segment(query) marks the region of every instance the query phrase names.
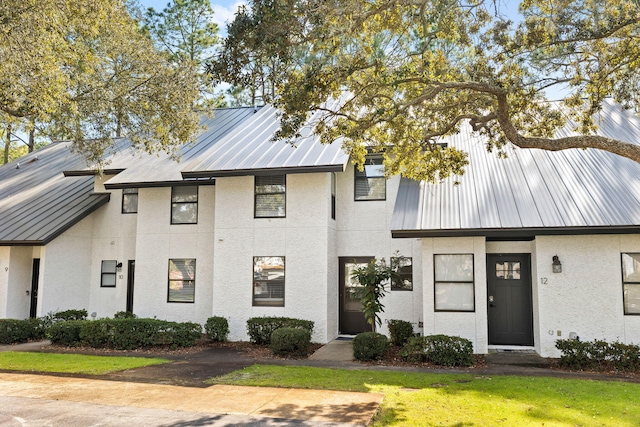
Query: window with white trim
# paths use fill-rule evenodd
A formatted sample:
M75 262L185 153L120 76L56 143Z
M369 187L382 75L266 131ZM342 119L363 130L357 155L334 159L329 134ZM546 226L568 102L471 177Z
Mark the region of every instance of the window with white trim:
M189 303L193 303L195 300L196 259L170 259L168 271L168 295L167 302Z
M623 287L623 295L624 315L640 315L640 253L622 253L622 265Z
M171 206L171 224L196 224L198 217L198 186L177 186L172 187Z
M474 261L473 254L436 254L434 257L434 274L435 278L434 287L434 292L435 310L440 311L475 312L474 279Z
M254 256L253 261L253 306L284 306L285 276L285 256L275 256L271 257L265 256Z

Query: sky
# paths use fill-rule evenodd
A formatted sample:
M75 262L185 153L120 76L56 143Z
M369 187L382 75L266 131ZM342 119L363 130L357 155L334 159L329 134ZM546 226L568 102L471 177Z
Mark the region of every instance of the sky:
M214 11L214 21L218 26L221 32L225 32L226 24L232 21L239 5L246 3L242 0L211 0L211 4ZM157 11L161 11L166 7L170 0L138 0L143 8L153 7Z

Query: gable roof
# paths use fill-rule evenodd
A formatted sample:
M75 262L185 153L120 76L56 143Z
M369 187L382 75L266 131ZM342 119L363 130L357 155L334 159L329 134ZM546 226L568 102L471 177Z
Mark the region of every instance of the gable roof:
M492 238L529 238L542 234L640 233L640 164L631 160L605 151L593 149L573 149L555 152L536 149L521 149L512 145L507 147L508 158L500 159L493 153L488 153L484 147L484 139L472 133L470 127L464 127L459 134L446 138L446 142L469 153L469 165L464 175L448 178L438 185L402 179L400 185L391 224L393 237L435 237L480 235ZM599 134L640 144L640 118L610 101L606 101L598 118ZM567 127L559 131L558 136L570 135L576 123L569 123Z
M0 167L0 246L41 245L46 244L101 206L109 201L109 194L94 194L94 177L65 177L61 171L67 166L79 168L84 164L84 159L70 152L71 142L57 142L49 145L12 162Z

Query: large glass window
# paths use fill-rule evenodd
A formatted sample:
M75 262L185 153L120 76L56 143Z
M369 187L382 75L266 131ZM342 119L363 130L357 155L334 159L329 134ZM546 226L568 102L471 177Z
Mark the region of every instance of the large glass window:
M255 212L254 214L256 218L261 218L286 217L286 175L270 175L268 176L255 176Z
M435 311L466 311L471 312L475 310L474 286L474 275L473 254L444 254L440 255L434 255L435 279Z
M622 253L623 292L624 314L640 315L640 253Z
M355 201L376 200L386 200L386 180L384 173L383 159L379 157L372 157L365 160L364 168L361 172L356 166L354 175Z
M196 259L170 259L168 273L168 302L176 302L193 303L195 300L195 283Z
M331 175L331 218L335 220L336 218L336 194L337 180L337 176L335 172L332 172Z
M262 256L257 256L253 258L253 273L254 277L253 290L253 306L284 306L285 272L285 257L281 256L268 257Z
M397 268L397 276L391 279L391 290L413 290L412 265L412 257L391 257L391 265Z
M137 213L138 205L138 188L124 188L122 191L122 213Z
M171 210L171 224L193 224L197 223L198 211L198 186L179 186L175 187L172 187Z
M101 264L101 287L116 287L117 261L113 260L103 260Z

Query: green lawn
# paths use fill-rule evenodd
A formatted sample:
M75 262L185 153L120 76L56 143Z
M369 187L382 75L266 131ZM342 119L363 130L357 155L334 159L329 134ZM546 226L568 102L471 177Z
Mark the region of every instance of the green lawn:
M211 383L259 386L309 388L383 393L385 397L381 410L374 421L373 426L544 426L638 426L640 422L640 384L608 381L578 380L541 377L497 376L484 376L469 374L439 374L362 370L347 370L301 367L286 367L258 365L210 380Z
M171 362L170 360L155 358L131 357L103 356L96 356L72 354L38 353L32 352L0 352L0 369L7 370L86 374L99 375L134 368Z

